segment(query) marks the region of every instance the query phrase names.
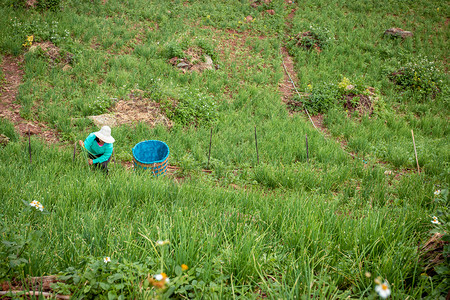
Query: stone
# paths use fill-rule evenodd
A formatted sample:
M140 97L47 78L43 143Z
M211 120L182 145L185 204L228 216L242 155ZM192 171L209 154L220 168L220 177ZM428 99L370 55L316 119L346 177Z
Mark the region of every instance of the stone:
M403 37L401 38L412 37L413 35L413 33L409 31L406 31L400 28L389 28L391 29L387 29L384 33L384 35L389 35L397 37Z
M99 128L103 127L101 126L106 126L113 127L117 125L117 121L115 116L108 114L101 114L103 115L92 116L88 116L87 118L93 121L94 124Z
M177 64L177 67L180 68L188 68L189 66L190 65L184 62L181 62Z
M0 145L6 146L9 142L10 141L9 137L5 136L7 135L1 134L0 135Z
M214 64L212 59L209 55L205 55L205 64L204 62L205 69L212 69L214 68Z

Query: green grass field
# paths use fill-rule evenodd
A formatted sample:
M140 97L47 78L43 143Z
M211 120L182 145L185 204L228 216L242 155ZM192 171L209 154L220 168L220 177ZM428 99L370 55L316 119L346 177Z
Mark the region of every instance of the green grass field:
M32 164L29 155L29 141L8 117L0 117L0 133L9 138L7 145L0 144L0 192L3 208L0 212L0 280L24 285L26 277L57 275L65 282L54 285L52 291L78 298L122 299L187 298L218 299L377 299L381 282L389 287L391 299L444 299L450 289L448 187L450 180L448 43L450 6L444 1L371 1L237 1L161 1L39 0L34 8L18 0L4 0L0 2L0 65L9 57L23 58L23 77L14 99L23 121L44 124L59 135L59 143L49 143L39 136L30 136ZM110 175L90 170L79 148L73 160L73 144L98 129L88 117L115 111L120 103L152 103L172 125L137 122L112 127L116 163L110 163ZM132 159L131 147L143 140L162 140L170 147L169 162L176 170L161 178L125 167ZM298 94L291 89L289 103L282 102L286 52L292 60ZM213 59L213 68L199 71L183 71L171 63L174 57L190 62L193 69L202 65L206 54ZM414 33L406 38L384 35L384 31L395 26ZM305 108L324 124L316 131L305 112ZM159 289L156 275L163 273L170 279ZM6 88L8 73L1 68L0 85ZM28 205L35 199L44 206L43 212ZM210 132L212 136L211 157L208 164ZM2 102L8 93L1 88ZM255 145L256 127L259 164ZM171 242L160 246L157 240Z

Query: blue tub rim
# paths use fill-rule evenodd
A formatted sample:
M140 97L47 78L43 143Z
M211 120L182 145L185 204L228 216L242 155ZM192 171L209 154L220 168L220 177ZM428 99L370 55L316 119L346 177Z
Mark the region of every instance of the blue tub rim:
M168 157L170 153L170 150L168 146L165 142L157 140L144 140L146 141L142 141L135 145L132 149L133 158L137 161L143 164L147 164L160 163L164 162ZM147 142L157 142L163 144L167 149L167 154L163 159L155 161L150 162L146 162L138 159L135 155L135 148L139 145Z

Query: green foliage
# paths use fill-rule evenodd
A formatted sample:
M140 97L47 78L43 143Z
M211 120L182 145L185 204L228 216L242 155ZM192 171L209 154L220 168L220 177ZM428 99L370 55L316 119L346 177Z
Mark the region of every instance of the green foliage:
M437 260L437 264L433 266L434 275L432 277L432 282L437 284L427 290L428 295L424 299L437 299L444 298L448 293L450 286L450 209L450 205L448 197L448 189L441 190L436 190L435 195L435 201L438 205L436 216L431 220L436 228L431 233L441 233L440 239L442 244L443 244L441 253L432 253L436 257L441 257L443 260Z
M200 91L199 89L183 89L180 93L175 105L168 106L168 116L177 123L183 125L191 125L198 126L207 125L216 122L218 118L218 112L215 97Z
M54 284L52 286L56 292L64 294L73 294L78 298L119 299L127 299L140 294L142 289L146 289L149 283L145 280L149 273L149 269L145 266L141 264L126 261L120 262L113 259L109 262L105 261L107 259L97 259L89 256L85 261L80 264L77 268L69 267L58 275L58 279L62 281Z
M328 6L323 0L288 3L284 1L125 1L65 1L61 12L21 9L0 3L0 48L3 53L19 54L29 49L28 36L35 36L31 44L54 39L59 49L76 54L67 69L60 63L52 64L44 52L29 50L20 66L25 73L16 98L21 116L31 122L42 122L58 132L60 140L82 140L93 124L82 116L106 112L114 99L135 101L144 111L147 101L166 109L167 116L155 115L151 122L113 127L116 155L119 160L108 176L90 170L78 149L73 162L73 143L50 145L32 136L33 163L29 164L27 144L16 135L16 140L0 148L0 186L5 228L22 228L4 240L18 243L3 251L14 253L22 243L18 237L27 235L22 224L30 224L42 232L41 238L25 247L26 268L20 265L7 276L22 277L56 273L72 266L66 286L60 285L62 293L116 298L123 294L132 299L161 297L190 298L364 298L372 297L374 287L366 272L382 276L391 286L394 299L422 298L441 282L441 277L421 279L417 245L429 233L429 214L437 214L439 204L430 198L430 190L449 181L448 77L446 73L433 101L418 101L417 89L397 89L387 76L421 55L435 57L436 65L446 62L448 36L445 25L448 8L427 0L419 5L412 1L341 1ZM305 96L297 100L314 111L321 111L329 136L316 131L301 113L289 114L280 96L285 74L280 61L286 59L282 46L288 46L298 84ZM131 149L139 141L156 138L170 145L170 173L156 180L146 172L130 171ZM212 55L221 65L217 70L184 72L168 64L171 56L183 57L187 48ZM44 218L34 217L18 208L21 199L42 199L49 211ZM380 39L383 30L401 23L415 30L413 39ZM138 288L164 268L171 280L164 290ZM161 267L154 264L162 257L151 242L163 236L172 242ZM375 115L358 116L357 109L366 95L373 96ZM410 129L414 129L421 174L417 174ZM13 125L3 118L0 128L9 135L15 135ZM84 258L108 255L115 257L111 264ZM209 171L203 171L208 161L210 125L213 131ZM257 128L260 164L256 167L255 124ZM80 280L76 286L72 279L90 277L86 292ZM136 279L113 280L114 275L125 277L132 273ZM186 272L179 272L181 262L193 266ZM168 116L177 124L168 128L163 123ZM283 93L283 99L291 101L289 93ZM305 51L305 45L318 51ZM308 138L308 161L305 134ZM149 117L160 110L149 111Z
M439 67L437 66L435 61L431 61L426 57L418 57L416 60L408 62L397 71L389 75L391 80L395 82L401 89L408 90L419 95L423 99L431 96L433 97L440 92L444 85L444 77Z
M15 17L11 21L12 29L14 36L22 38L22 44L24 40L25 42L27 36L33 36L35 42L46 41L50 41L57 45L61 44L61 43L70 39L70 33L67 29L61 28L58 21L55 20L48 22L38 17L32 19L27 21L22 21Z
M181 46L177 41L174 41L170 42L166 45L164 53L164 56L169 59L174 57L183 58L185 57L185 55L183 51L184 50Z
M26 251L27 245L31 242L31 238L27 238L23 235L15 234L12 228L7 227L4 221L2 215L0 215L0 236L1 240L0 249L0 282L6 279L17 277L22 275L22 271L28 262L24 257L26 257L28 253Z
M37 2L36 7L41 10L46 10L55 11L60 10L61 0L37 0Z
M19 140L19 135L15 130L14 125L9 121L5 119L1 118L0 119L0 134L3 134L7 136L10 140L11 141L15 142Z
M95 115L102 114L108 111L108 110L112 105L114 103L114 99L103 95L104 96L99 96L94 99L93 101L89 102L87 110L84 111L84 114L91 115Z
M322 83L316 84L312 87L310 95L307 98L303 103L306 108L313 114L322 113L327 111L331 108L337 106L340 95L337 85L333 83L321 82Z
M211 42L206 39L197 39L196 42L197 45L204 50L206 54L210 56L215 62L219 57L216 51L214 46Z
M331 46L334 40L335 40L334 36L330 31L330 30L324 27L315 25L310 25L308 31L298 34L296 44L297 45L301 46L307 49L325 49Z

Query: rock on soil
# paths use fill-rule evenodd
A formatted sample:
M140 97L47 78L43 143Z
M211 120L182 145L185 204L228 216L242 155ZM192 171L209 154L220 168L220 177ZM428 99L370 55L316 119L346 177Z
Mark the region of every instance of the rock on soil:
M406 31L400 28L389 28L391 29L387 29L384 33L384 35L390 35L396 37L403 37L401 38L412 37L413 35L413 33L409 31Z

